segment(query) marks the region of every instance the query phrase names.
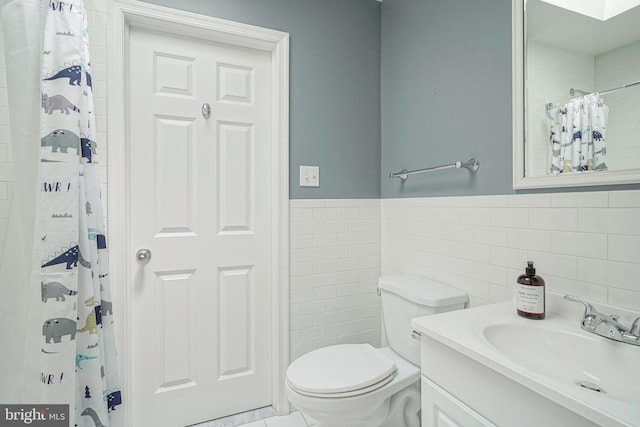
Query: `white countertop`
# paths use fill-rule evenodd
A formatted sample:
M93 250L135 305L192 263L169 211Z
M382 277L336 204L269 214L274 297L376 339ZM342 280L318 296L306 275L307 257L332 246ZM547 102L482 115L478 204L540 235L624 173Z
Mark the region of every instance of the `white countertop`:
M565 301L558 295L547 293L547 303L546 320L531 320L518 316L513 301L417 318L412 321L413 328L490 368L510 379L558 403L576 413L601 425L622 426L640 426L640 351L640 347L613 341L582 330L580 324L584 310L582 305ZM573 382L556 378L532 368L521 361L515 361L489 342L485 335L485 328L506 325L526 329L533 327L554 332L559 330L592 338L599 351L595 357L605 358L602 354L613 355L611 363L614 368L618 362L615 355L624 352L625 360L630 360L636 365L631 369L620 373L630 383L621 385L622 390L628 390L630 399L621 399L581 388ZM622 324L628 324L638 314L624 309L608 307L603 304L594 303L595 307L602 313L620 313ZM538 357L550 359L559 358L563 354L531 354L532 359ZM585 359L593 355L584 354ZM636 353L638 358L635 364Z

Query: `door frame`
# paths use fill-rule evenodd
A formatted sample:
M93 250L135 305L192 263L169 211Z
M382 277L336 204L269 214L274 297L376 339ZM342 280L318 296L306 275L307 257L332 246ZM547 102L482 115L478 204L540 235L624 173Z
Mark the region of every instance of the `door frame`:
M288 414L289 404L285 394L285 380L289 357L289 37L288 33L191 13L132 0L115 0L109 2L108 41L108 150L107 154L108 168L108 222L110 257L110 272L114 302L120 308L116 328L116 340L120 354L119 362L124 392L125 425L132 426L131 395L133 375L132 336L128 331L131 320L131 284L127 282L131 276L134 254L129 249L129 189L127 180L129 168L128 149L129 139L128 70L130 28L150 29L164 33L191 37L269 52L272 60L272 134L273 148L271 157L273 198L271 231L273 237L271 258L272 276L272 404L278 414Z

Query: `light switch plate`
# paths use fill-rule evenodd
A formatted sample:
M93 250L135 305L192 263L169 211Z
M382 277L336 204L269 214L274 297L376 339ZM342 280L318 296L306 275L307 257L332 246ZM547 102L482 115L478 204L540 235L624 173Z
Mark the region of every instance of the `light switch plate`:
M319 166L300 166L300 187L319 187Z

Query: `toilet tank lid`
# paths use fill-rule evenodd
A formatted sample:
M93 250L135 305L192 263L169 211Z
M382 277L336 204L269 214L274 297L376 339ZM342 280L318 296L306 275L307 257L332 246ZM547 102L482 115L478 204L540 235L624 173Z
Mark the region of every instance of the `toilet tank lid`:
M435 307L444 307L457 304L466 303L468 300L468 296L460 290L428 278L410 275L395 275L389 276L379 277L378 289L393 293L406 299L426 306Z

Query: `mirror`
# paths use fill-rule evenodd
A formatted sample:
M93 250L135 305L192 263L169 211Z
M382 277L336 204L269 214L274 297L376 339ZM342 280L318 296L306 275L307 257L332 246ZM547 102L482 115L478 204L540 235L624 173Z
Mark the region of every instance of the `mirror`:
M640 24L640 0L513 0L513 27L514 189L640 183Z

